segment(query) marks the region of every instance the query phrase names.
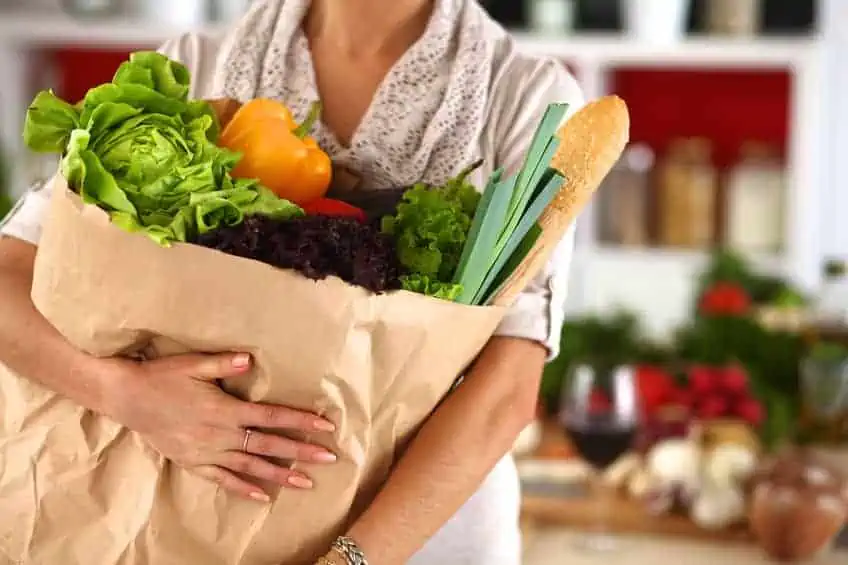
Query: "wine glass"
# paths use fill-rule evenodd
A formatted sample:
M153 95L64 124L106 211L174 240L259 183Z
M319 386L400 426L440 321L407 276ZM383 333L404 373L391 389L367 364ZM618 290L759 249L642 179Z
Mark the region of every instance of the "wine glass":
M581 539L581 547L591 551L608 551L616 549L618 545L616 538L607 531L607 515L612 489L604 488L602 477L603 472L633 447L639 421L637 392L633 368L619 367L605 372L585 364L574 367L562 390L560 410L560 423L572 444L582 457L594 470L593 474L600 499L598 503L598 528L594 534Z

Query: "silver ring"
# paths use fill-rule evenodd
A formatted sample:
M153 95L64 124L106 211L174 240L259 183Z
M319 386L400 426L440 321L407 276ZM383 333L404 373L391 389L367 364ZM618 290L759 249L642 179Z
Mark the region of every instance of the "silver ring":
M249 428L247 428L246 430L245 428L244 438L242 448L243 453L248 453L248 446L253 430Z

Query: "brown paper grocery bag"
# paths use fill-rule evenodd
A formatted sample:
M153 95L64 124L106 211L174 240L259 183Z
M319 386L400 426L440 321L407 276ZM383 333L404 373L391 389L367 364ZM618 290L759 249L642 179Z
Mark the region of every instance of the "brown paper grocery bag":
M339 426L338 432L308 438L340 454L339 464L309 468L317 487L309 492L278 490L270 506L239 499L163 460L134 433L0 367L0 565L305 565L311 563L374 497L399 452L490 337L503 313L503 308L474 308L403 292L375 296L333 278L318 282L259 263L184 243L163 249L142 235L125 232L112 225L104 211L83 204L60 177L54 179L53 196L36 259L32 298L38 310L74 345L97 356L128 354L166 355L186 351L240 351L252 353L257 363L253 374L231 392L245 399L282 404L324 414ZM609 97L575 114L559 134L573 146L564 145L554 164L570 178L542 220L545 245L536 247L497 296L498 304L508 305L539 267L623 149L629 122L624 104Z
M112 225L104 211L83 204L59 177L37 256L32 297L39 311L76 346L100 357L145 350L166 354L181 351L245 351L256 355L256 369L242 387L231 391L244 399L283 404L324 414L339 425L338 432L310 438L341 455L338 465L308 468L317 485L310 493L279 489L271 506L241 500L165 461L133 433L5 371L0 377L3 419L0 431L0 558L31 565L220 565L310 564L344 528L347 519L370 501L389 471L396 452L433 409L492 334L502 314L501 309L468 307L403 292L375 296L335 279L317 282L252 261L186 243L163 249L142 235L127 233Z

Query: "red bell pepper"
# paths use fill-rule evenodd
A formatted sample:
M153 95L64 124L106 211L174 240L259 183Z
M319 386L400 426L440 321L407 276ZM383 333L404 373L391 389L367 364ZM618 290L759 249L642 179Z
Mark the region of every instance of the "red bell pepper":
M364 223L367 219L365 212L361 209L339 200L327 198L319 198L311 201L302 206L307 215L320 215L334 217L343 217L354 218Z

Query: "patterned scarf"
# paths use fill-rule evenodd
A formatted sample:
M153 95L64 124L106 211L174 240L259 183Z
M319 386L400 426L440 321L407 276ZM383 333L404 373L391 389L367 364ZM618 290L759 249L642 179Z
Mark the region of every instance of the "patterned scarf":
M328 128L319 122L313 134L338 166L352 172L368 188L409 186L420 181L438 184L444 182L477 157L480 136L486 117L493 56L491 42L486 39L487 28L493 24L476 0L437 0L424 34L402 57L386 75L348 148L341 145ZM225 40L219 56L215 94L245 101L257 97L275 98L286 103L297 118L304 119L311 102L319 98L308 42L300 27L311 0L262 0L253 2L253 7Z

